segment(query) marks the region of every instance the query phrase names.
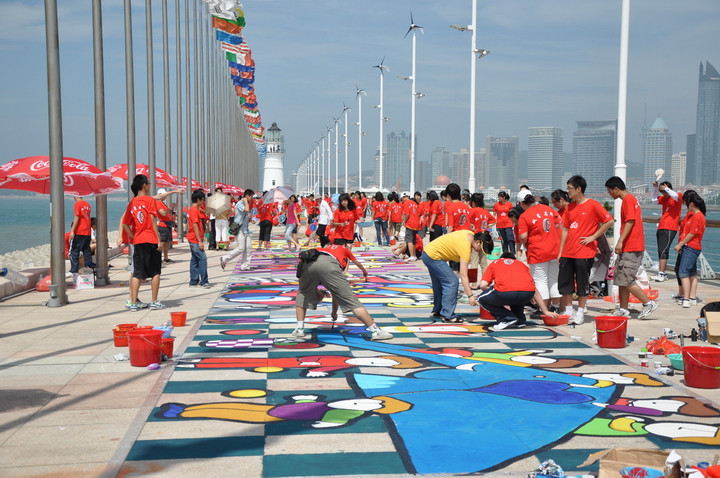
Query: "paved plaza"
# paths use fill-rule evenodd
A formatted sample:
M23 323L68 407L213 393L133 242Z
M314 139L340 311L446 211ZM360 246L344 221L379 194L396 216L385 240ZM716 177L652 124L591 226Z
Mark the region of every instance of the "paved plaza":
M524 476L545 460L553 459L570 475L590 474L598 467L577 467L592 453L615 446L679 451L689 465L711 460L720 447L720 389L686 388L683 373L663 377L653 373L652 362L641 368L638 353L650 336L660 336L664 327L689 336L701 306L684 310L669 298L677 288L673 280L658 284L660 308L647 320L630 319L627 332L636 340L623 349L598 348L592 317L608 315L612 303L590 299L585 325L550 327L535 319L524 329L491 332L475 307L460 305L465 324L445 324L429 319L432 291L424 265L395 259L386 247L357 247L354 252L371 274L366 283L352 264L349 277L355 291L379 325L394 335L392 341L372 342L363 326L345 315L332 324L328 299L307 317L305 339L293 339L296 255L285 252L279 239L271 251L254 252L251 271L241 271L234 261L224 271L218 266L222 251L209 251L211 290L187 286L189 251L182 243L170 252L174 262L163 269L160 299L169 309L131 313L123 308L127 296L125 258L114 259L110 287L69 292L70 305L52 310L41 305L48 295L33 291L0 304L0 477L228 476L263 477L461 475L472 473ZM175 354L155 372L113 358L129 349L114 347L112 329L118 324L161 325L169 320L171 311L188 311L188 326L174 328ZM720 298L720 283L701 282L698 295L703 299ZM140 300L149 300L149 286L141 287Z

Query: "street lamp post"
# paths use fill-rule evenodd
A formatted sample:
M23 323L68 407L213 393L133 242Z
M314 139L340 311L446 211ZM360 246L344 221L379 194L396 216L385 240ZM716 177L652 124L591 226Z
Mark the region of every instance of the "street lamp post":
M349 151L348 132L348 123L347 118L348 112L350 108L344 105L343 109L343 113L345 117L344 121L345 127L344 142L345 142L344 146L345 160L345 180L344 187L346 192L349 191L348 182L348 155Z
M333 118L335 123L335 144L334 142L335 148L335 182L336 192L338 192L339 176L338 172L339 168L339 126L340 118Z
M423 28L421 26L414 24L413 18L411 12L411 24L405 38L412 31L412 70L411 75L408 79L412 79L411 108L411 128L410 151L409 150L411 172L410 170L410 190L411 192L415 191L415 165L416 147L415 134L416 112L416 100L424 95L416 91L416 30L420 30L424 34Z
M375 65L374 67L379 69L380 73L380 104L376 106L380 110L379 147L379 177L378 186L381 191L383 187L383 168L384 164L383 157L383 139L384 141L383 132L384 123L389 118L385 118L383 113L384 101L384 69L389 71L389 67L384 66L384 57L379 65Z
M366 95L365 90L359 89L356 84L357 91L356 95L358 102L358 167L358 190L362 190L362 138L365 134L362 130L362 95Z

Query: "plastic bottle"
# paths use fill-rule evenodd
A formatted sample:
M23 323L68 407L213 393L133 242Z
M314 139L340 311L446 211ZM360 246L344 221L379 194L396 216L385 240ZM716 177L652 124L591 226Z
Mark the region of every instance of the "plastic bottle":
M23 286L27 285L28 281L27 277L17 271L4 267L2 268L0 268L0 277L3 277L9 280L18 285Z

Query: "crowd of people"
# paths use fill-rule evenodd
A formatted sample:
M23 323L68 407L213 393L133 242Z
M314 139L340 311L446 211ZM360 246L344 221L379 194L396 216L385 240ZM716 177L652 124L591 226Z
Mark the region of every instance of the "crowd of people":
M253 224L258 226L259 251L270 249L272 226L284 225L286 252L299 254L296 337L304 336L304 315L326 297L332 297L332 317L336 319L338 308L353 314L369 327L374 341L393 337L376 326L367 311L354 296L346 278L348 265L354 262L367 277L367 272L351 252L355 244L364 241L362 226L374 225L377 245L390 247L393 254L410 262L421 260L428 270L433 290L432 318L451 324L464 321L455 311L459 301L482 306L496 319L494 330L525 327L525 306L547 315L568 314L570 324L583 325L592 282L605 280L608 269L613 270L619 305L613 315L630 317L629 301L631 294L643 304L637 318L647 317L659 307L636 282L646 247L640 204L619 177L610 177L605 184L609 197L621 200L620 234L611 251L605 236L616 221L601 203L585 196L586 179L576 175L567 180L567 188L554 190L549 198L534 196L527 186L521 186L515 205L506 191L499 192L497 202L488 211L482 193L464 192L453 182L440 192L406 194L377 192L369 198L362 192L287 197L279 201L246 189L240 198L228 197L230 207L215 215L207 213L205 191L192 192L192 204L183 215L191 251L188 286L210 288L205 245L208 230L208 249L225 249L220 261L221 268L238 257L241 271L251 270ZM134 195L120 221L118 245L128 244L131 269L130 289L126 307L130 310L166 308L157 298L163 264L174 262L167 254L177 218L175 202L169 206L163 201L182 190L164 191L150 197L150 181L145 175L137 175L130 186ZM683 308L696 306L697 266L705 225L705 203L695 191L676 192L669 181L654 182L651 200L663 207L657 231L659 270L653 280L667 281L667 264L671 247L679 254L675 266L679 292L673 296ZM71 272L77 272L83 254L87 265L92 267L90 205L76 197L75 216L69 233ZM137 299L141 282L151 283L151 299L147 304ZM494 249L493 232L499 237L501 256L490 264L487 257ZM301 251L301 233L307 236L305 247L318 244L313 255ZM212 194L226 194L218 187ZM688 212L681 218L683 203Z

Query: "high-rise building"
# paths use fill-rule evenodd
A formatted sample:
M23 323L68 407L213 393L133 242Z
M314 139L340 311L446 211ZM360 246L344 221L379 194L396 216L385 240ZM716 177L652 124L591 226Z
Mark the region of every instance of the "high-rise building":
M710 185L717 182L719 177L718 170L720 164L720 75L717 71L709 62L705 62L705 69L700 62L697 112L695 157L693 178L687 177L688 181L696 185Z
M687 136L686 145L686 156L685 179L685 185L690 184L695 184L694 180L695 176L696 158L695 152L696 142L696 134L692 134Z
M655 171L662 168L666 173L666 177L671 175L672 167L672 133L670 133L666 124L659 115L649 130L644 134L643 153L643 159L644 169L643 178L647 189L650 189L656 178Z
M266 132L266 143L267 153L265 161L264 170L263 190L266 191L275 187L284 186L284 156L285 152L284 147L284 138L281 134L281 131L274 121L271 126Z
M686 176L687 152L681 152L672 155L672 165L671 182L674 188L677 188L686 185Z
M459 185L463 190L467 185L467 181L469 177L469 149L465 148L461 148L459 152L452 152L452 175L450 176L453 182Z
M598 120L596 121L577 121L578 129L573 134L573 173L584 177L587 182L586 194L600 194L606 191L604 185L607 179L613 175L613 170L616 159L616 138L617 120Z
M431 152L431 165L432 169L431 174L433 180L442 175L451 176L450 152L445 149L445 147L436 147L434 151Z
M430 161L416 161L416 190L421 192L424 196L426 191L432 186L434 182L434 178L431 178L432 170Z
M410 184L410 136L402 132L397 136L393 131L387 135L385 144L386 150L384 164L384 181L387 188L390 189L396 187L399 181L401 191L409 190Z
M562 178L563 168L563 129L555 127L530 127L529 131L528 148L528 172L527 176L528 186L533 189L551 191L562 186L560 182Z
M517 185L517 166L519 151L519 139L517 136L507 137L497 137L487 136L486 141L486 149L484 165L484 176L482 184L487 188L493 187L514 189Z

